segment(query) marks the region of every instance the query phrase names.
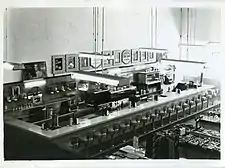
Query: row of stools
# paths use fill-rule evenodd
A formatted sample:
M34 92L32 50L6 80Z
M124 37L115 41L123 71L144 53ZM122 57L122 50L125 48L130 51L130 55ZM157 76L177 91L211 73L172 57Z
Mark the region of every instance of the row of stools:
M127 134L132 133L132 136L143 134L151 130L170 123L179 119L185 117L198 111L207 108L213 99L213 95L209 93L205 93L200 95L175 103L171 103L164 106L151 109L147 112L131 117L115 123L106 128L98 130L93 130L83 136L75 137L71 139L71 143L73 147L77 149L84 148L88 151L89 146L97 145L101 146L105 141L110 142L111 146L117 145L114 142L114 140L118 136L123 142L128 138Z

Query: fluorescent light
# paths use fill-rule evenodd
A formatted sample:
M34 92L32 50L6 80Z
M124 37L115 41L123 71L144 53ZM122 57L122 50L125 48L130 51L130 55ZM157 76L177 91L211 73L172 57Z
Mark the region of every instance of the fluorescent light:
M46 84L46 80L37 80L33 81L28 81L25 83L24 84L25 88L29 88L38 87L42 86Z
M3 63L4 70L5 69L10 70L14 70L13 69L14 66L11 64L7 62Z
M222 44L220 42L214 41L209 41L208 44Z
M101 59L105 60L110 59L114 59L114 57L112 56L102 55L98 54L86 53L79 53L79 57L88 58L97 59Z
M8 62L3 61L3 65L4 69L11 70L21 70L25 69L24 65L20 63L16 63Z
M206 42L202 41L202 42L197 43L199 44L192 44L182 43L178 45L181 46L194 47L203 47L209 45L213 45L211 44L216 45L220 44L220 42L216 42L210 41Z
M72 73L71 78L73 79L77 79L87 81L96 82L105 84L109 85L116 86L120 83L119 82L118 80L110 79L109 79L102 77L95 76L84 74L73 72Z
M142 51L151 52L164 53L169 51L165 49L164 49L150 48L140 48L137 50Z
M206 45L204 44L190 44L182 43L178 45L180 46L193 47L202 47Z

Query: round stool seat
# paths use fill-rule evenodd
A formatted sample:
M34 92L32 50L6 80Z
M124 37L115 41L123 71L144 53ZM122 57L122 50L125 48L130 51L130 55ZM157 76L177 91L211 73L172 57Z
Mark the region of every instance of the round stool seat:
M182 109L181 108L181 106L177 105L176 108L178 110Z
M172 108L168 108L167 110L169 114L170 113L172 112Z
M208 99L206 97L202 97L202 101L204 101Z
M142 116L142 119L140 120L146 121L149 119L145 116Z
M189 103L191 105L195 104L193 103L195 102L191 100Z

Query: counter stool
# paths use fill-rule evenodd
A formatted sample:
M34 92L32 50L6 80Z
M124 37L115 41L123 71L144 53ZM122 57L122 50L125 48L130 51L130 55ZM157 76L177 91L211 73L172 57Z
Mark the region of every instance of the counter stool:
M193 109L194 101L190 100L189 103L189 113L187 114L191 114L193 111Z
M74 148L78 149L80 145L79 140L79 138L77 137L72 137L70 142L73 148Z
M80 139L84 144L85 146L85 155L88 156L89 154L89 148L94 140L94 139L93 135L87 134L89 135L81 136Z
M213 96L212 95L208 95L207 100L208 98L208 102L207 106L209 106L209 104L213 105L215 103L212 101L213 99L212 100ZM210 104L210 102L211 102L211 103Z
M166 113L162 110L161 109L159 113L160 117L160 125L163 126L163 117L165 114Z
M156 115L157 114L153 113L151 115L152 127L152 129L155 129L155 119Z
M188 106L188 105L185 101L185 104L184 102L182 106L183 110L183 118L186 114L186 109Z
M207 101L207 99L204 95L201 99L202 104L201 109L207 108L207 102L205 105L205 101Z
M102 142L105 137L106 139L107 134L106 130L103 130L95 132L96 139L97 137L99 140L99 142Z
M167 107L167 115L168 113L167 118L167 122L170 123L171 119L171 115L172 111L173 111L171 107Z
M115 124L108 129L108 134L109 132L111 139L111 143L113 147L114 145L114 137L119 130L118 125Z
M180 118L179 117L179 111L181 110L181 106L180 105L176 105L175 109L176 111L176 119Z
M141 120L143 124L144 129L144 133L146 133L146 127L145 126L148 119L146 115L145 115L141 117Z
M201 102L200 98L198 98L195 100L196 108L196 112L199 110L201 110L201 104L198 104Z

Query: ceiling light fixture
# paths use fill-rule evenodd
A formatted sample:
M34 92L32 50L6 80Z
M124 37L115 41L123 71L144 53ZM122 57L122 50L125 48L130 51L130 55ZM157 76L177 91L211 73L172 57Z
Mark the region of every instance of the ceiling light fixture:
M71 74L71 78L74 79L82 80L87 81L101 83L108 85L115 86L120 86L129 85L129 81L130 82L128 78L119 77L111 75L97 73L93 72L80 71L78 72L72 72Z
M80 54L79 52L79 57L88 58L97 59L101 59L105 60L108 59L106 60L110 59L114 59L114 57L112 56L110 56L98 53L87 53L81 52Z
M202 47L206 45L204 44L192 44L182 43L177 46L182 47L180 46L188 47Z
M151 48L139 48L139 51L145 51L150 52L151 50L151 52L164 53L169 51L167 49L163 49Z
M37 79L39 80L29 81L24 82L24 87L27 88L39 87L45 85L46 84L46 80L41 79Z

